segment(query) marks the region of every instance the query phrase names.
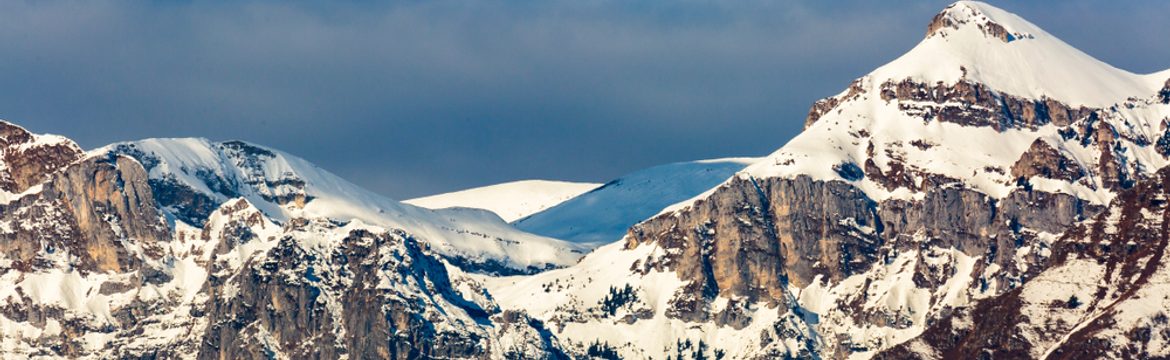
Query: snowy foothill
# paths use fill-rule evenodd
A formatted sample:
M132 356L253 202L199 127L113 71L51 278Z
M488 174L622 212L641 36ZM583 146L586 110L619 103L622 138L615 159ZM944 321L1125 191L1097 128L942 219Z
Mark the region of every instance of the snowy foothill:
M550 208L514 222L519 229L537 234L584 244L597 246L620 240L632 225L647 219L670 205L693 197L723 182L759 158L724 158L674 163L652 167L625 175L588 192Z
M603 185L595 183L541 180L521 180L416 198L403 201L403 203L434 209L457 207L477 208L492 211L509 223L554 206Z

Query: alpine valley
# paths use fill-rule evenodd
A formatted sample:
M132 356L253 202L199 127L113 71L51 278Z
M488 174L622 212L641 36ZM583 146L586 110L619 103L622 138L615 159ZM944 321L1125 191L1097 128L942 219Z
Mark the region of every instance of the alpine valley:
M197 139L145 139L85 150L66 137L36 134L16 124L0 121L0 358L163 359L433 359L1099 359L1170 358L1170 120L1170 70L1140 76L1098 61L1016 15L980 2L959 1L929 19L924 40L906 54L852 82L843 92L812 104L802 133L766 157L691 161L644 169L602 184L531 180L497 185L399 202L363 189L291 154L247 142Z

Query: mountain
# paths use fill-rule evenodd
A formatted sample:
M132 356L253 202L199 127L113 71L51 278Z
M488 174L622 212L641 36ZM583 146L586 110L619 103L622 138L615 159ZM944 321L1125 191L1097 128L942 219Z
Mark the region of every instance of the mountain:
M539 180L523 180L480 187L406 200L403 203L431 209L439 209L455 207L475 208L488 210L500 216L504 221L511 222L541 211L566 201L600 186L602 184Z
M726 158L675 163L657 166L630 173L562 203L514 222L516 228L533 233L583 244L600 245L620 240L629 227L658 213L668 206L692 198L718 184L758 159L750 158Z
M1020 17L980 2L959 1L930 20L924 40L906 54L851 83L844 92L813 104L803 132L778 150L701 194L631 227L620 242L600 247L574 266L526 276L484 279L505 309L522 309L542 320L572 349L603 348L627 358L1039 358L1170 357L1164 327L1165 291L1157 280L1169 271L1163 267L1162 188L1170 147L1170 71L1142 76L1114 68L1079 51Z
M464 208L433 210L397 202L354 185L304 160L283 152L240 141L211 142L205 139L149 139L115 144L92 151L95 156L128 156L143 164L159 204L172 221L201 227L212 212L228 200L239 197L244 198L276 221L283 222L297 218L357 219L369 224L407 230L425 242L437 253L462 266L479 271L508 274L530 272L573 264L585 251L584 247L559 240L518 231L490 212Z
M66 137L38 134L0 120L0 358L271 359L330 358L625 359L927 359L956 358L1117 359L1170 357L1170 259L1170 70L1141 76L1101 63L1013 14L979 2L959 1L930 19L924 39L909 52L812 105L803 132L764 158L713 160L671 164L636 172L510 223L488 210L463 207L428 209L380 197L291 154L241 141L155 139L118 143L86 152ZM533 184L512 184L448 197L505 212L529 204Z
M486 232L521 234L490 213L479 211L432 212L379 198L287 154L238 142L212 143L202 140L155 140L118 144L86 153L65 137L34 134L16 125L0 121L5 199L0 205L0 308L0 353L6 358L434 358L503 358L507 357L568 358L555 335L522 312L501 310L480 284L451 262L470 270L483 270L450 250L471 251L477 245L487 259L502 251L513 264L536 259L523 251L542 248L515 242L542 239L528 234L503 247Z

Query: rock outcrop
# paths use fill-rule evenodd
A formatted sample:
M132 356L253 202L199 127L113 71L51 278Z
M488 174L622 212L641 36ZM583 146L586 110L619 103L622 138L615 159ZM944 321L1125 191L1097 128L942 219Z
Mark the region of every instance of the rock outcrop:
M1158 96L1162 104L1170 104L1170 79L1168 79L1165 85L1159 93Z
M0 219L15 229L0 233L0 247L5 255L15 263L14 267L28 269L53 265L51 260L46 256L61 252L72 258L72 265L80 271L123 272L138 269L142 257L159 257L157 245L169 239L169 231L155 205L145 172L135 160L125 157L89 157L67 166L40 185L44 188L38 193L22 197L8 204L0 205Z
M1036 245L1039 233L1055 234L1082 218L1092 215L1099 208L1069 195L1019 190L1000 200L974 191L957 188L935 188L927 190L923 200L903 200L873 201L858 189L842 181L815 181L805 176L792 179L735 179L683 212L665 214L635 226L626 239L626 247L659 246L668 250L662 258L651 258L641 263L646 272L651 268L672 270L691 285L673 302L676 316L697 320L709 320L710 301L718 296L772 304L786 304L789 286L804 288L820 279L835 282L863 273L901 253L924 246L958 250L967 256L985 258L976 273L991 265L1007 270L993 275L1002 283L1021 283L1028 273L1014 270L1043 264L1043 259L1021 259L1014 256L1020 248Z
M1090 220L1071 227L1052 248L1053 255L1045 270L1021 287L943 318L917 338L883 352L876 358L893 359L933 358L932 354L948 358L1038 358L1061 359L1154 358L1167 356L1161 344L1170 343L1170 330L1165 309L1170 308L1170 299L1166 298L1168 271L1166 255L1170 225L1170 167L1158 172L1157 176L1123 192L1110 206Z
M967 25L976 26L984 35L1007 43L1017 40L1031 38L1031 34L1013 31L994 21L981 11L964 3L960 2L952 4L935 16L928 25L926 37L939 36L948 36L947 29L957 30L960 26Z
M242 272L223 280L231 285L211 287L209 295L212 299L227 299L208 303L207 316L214 321L208 328L201 352L202 358L247 358L266 353L277 353L296 358L338 358L345 355L355 358L410 358L431 357L457 358L488 357L487 333L437 329L430 319L444 316L437 311L445 307L435 302L455 304L455 309L465 312L467 320L488 322L486 311L456 295L448 282L444 267L439 260L426 256L415 242L388 233L377 234L362 230L352 230L340 241L346 245L325 254L301 247L292 237L282 238L277 245L252 262L246 264ZM404 289L413 289L414 293L403 293Z
M988 126L1000 131L1017 128L1035 129L1048 124L1066 126L1087 116L1093 109L1071 106L1052 99L1030 99L999 93L985 85L964 79L950 85L941 83L929 84L906 79L896 82L891 81L880 84L880 98L886 101L897 101L900 109L908 115L928 121L935 120L969 126ZM962 67L961 71L965 74L967 70Z
M1043 140L1038 139L1032 145L1010 169L1011 176L1018 179L1028 179L1037 177L1074 182L1085 176L1085 172L1076 161L1066 156Z
M41 183L54 172L63 168L82 156L82 151L74 142L59 137L33 134L21 127L4 121L0 121L0 161L3 165L0 169L0 190L16 194L21 193L33 186Z

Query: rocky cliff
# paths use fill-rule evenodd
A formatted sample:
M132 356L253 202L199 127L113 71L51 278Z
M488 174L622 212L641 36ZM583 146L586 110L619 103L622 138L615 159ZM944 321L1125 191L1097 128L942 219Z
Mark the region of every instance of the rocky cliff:
M1068 229L1053 246L1051 259L1033 279L1001 296L955 312L940 319L920 336L881 353L878 358L900 359L921 358L1027 358L1070 359L1108 358L1165 358L1166 344L1170 344L1170 329L1166 313L1170 306L1167 294L1170 275L1166 254L1170 225L1170 209L1166 205L1170 192L1170 169L1163 169L1154 176L1121 193L1110 205L1097 215Z
M82 156L82 150L73 142L61 137L40 135L33 134L21 127L4 121L0 121L0 154L4 166L0 168L0 190L13 194L19 194L40 183L53 173Z

